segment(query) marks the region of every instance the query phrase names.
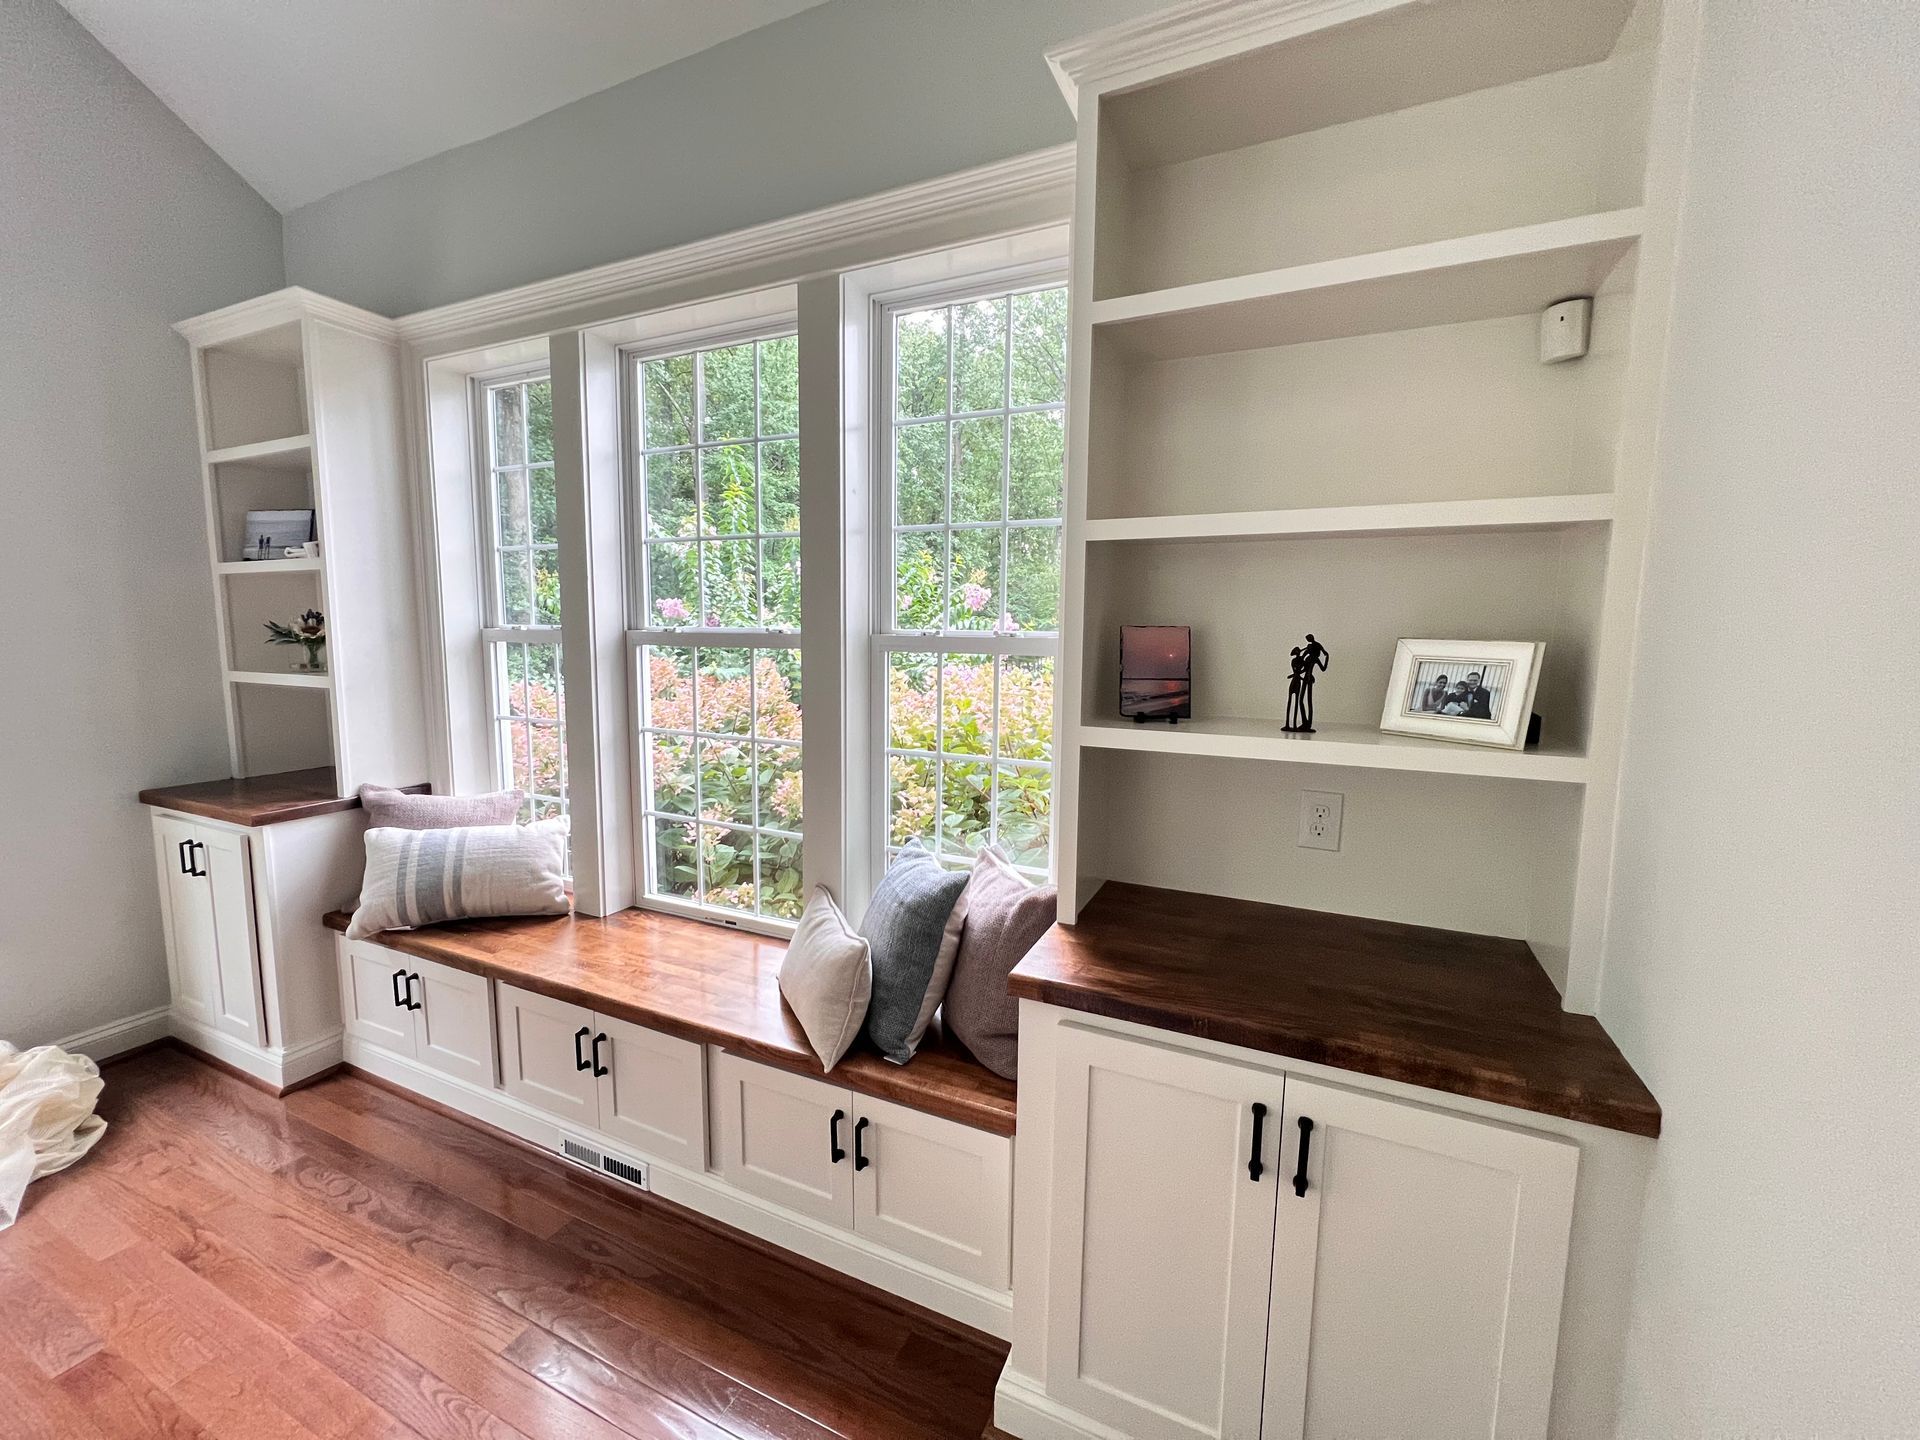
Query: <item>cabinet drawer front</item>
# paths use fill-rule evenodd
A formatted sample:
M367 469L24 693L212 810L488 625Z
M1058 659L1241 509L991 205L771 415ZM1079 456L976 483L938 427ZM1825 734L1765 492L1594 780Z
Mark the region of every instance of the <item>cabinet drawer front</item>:
M404 977L408 959L398 953L360 941L341 940L339 947L344 1030L355 1039L411 1057L415 1052L413 1015L398 997L404 995Z
M416 1057L420 1062L450 1076L484 1088L493 1088L496 1078L494 1017L490 982L483 977L418 958L410 966L417 979L413 987L414 1000L421 1008L413 1013L417 1029Z
M577 1125L593 1128L597 1118L597 1090L591 1070L577 1068L577 1055L584 1056L593 1031L594 1018L590 1010L499 983L497 993L502 1088L520 1100ZM586 1037L575 1041L583 1029Z
M601 1068L609 1072L598 1077L600 1132L641 1154L697 1172L706 1167L707 1139L703 1046L611 1017L596 1016L597 1035L605 1036L597 1050Z
M854 1229L860 1236L956 1275L998 1290L1010 1288L1012 1140L878 1099L855 1096Z
M1298 1167L1299 1120L1312 1120L1305 1197L1288 1188L1278 1201L1264 1437L1418 1434L1435 1440L1538 1437L1546 1435L1578 1154L1570 1141L1291 1077L1287 1083L1283 1168L1290 1177Z
M1281 1188L1275 1133L1286 1081L1275 1073L1070 1026L1061 1027L1055 1082L1058 1098L1052 1167L1047 1295L1047 1393L1139 1440L1232 1440L1259 1435L1276 1194ZM1256 1132L1252 1107L1266 1107ZM1248 1163L1257 1154L1261 1164L1256 1179Z
M852 1226L852 1132L854 1120L851 1092L833 1085L765 1066L716 1050L711 1055L712 1096L717 1112L715 1167L728 1183L799 1213L846 1229ZM831 1143L836 1112L842 1155L834 1161Z

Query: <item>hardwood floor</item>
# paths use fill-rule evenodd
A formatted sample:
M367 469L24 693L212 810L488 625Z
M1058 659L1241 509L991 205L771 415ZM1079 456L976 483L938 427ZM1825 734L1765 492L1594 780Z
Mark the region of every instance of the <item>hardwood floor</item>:
M20 1221L0 1239L0 1429L9 1439L204 1435L242 1440L372 1440L376 1437L737 1440L936 1440L983 1435L1005 1344L646 1197L630 1200L495 1137L348 1075L275 1100L171 1048L109 1066L101 1109L111 1128L86 1161L29 1189Z

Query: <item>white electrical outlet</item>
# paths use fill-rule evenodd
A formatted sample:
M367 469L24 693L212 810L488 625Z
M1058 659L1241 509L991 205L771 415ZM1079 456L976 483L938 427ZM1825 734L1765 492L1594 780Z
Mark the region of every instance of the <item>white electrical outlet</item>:
M1332 792L1302 791L1301 798L1298 842L1299 847L1340 851L1343 811L1343 795Z

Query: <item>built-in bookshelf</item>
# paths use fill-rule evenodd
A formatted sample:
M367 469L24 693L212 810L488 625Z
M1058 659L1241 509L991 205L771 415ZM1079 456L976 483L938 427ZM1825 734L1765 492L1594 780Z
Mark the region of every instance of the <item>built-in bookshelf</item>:
M425 779L426 761L397 339L391 321L299 289L288 289L176 325L191 348L232 773L240 777L331 767L343 795L367 781L404 785ZM247 515L270 510L312 510L319 554L257 558L248 547ZM289 622L310 609L324 614L328 639L323 670L308 670L303 648L267 644L267 622Z
M1056 825L1063 919L1071 920L1107 879L1161 885L1527 939L1573 1008L1590 1008L1596 993L1624 697L1636 608L1677 171L1669 154L1683 97L1661 86L1662 0L1203 1L1078 41L1049 56L1078 118L1062 738ZM1379 719L1398 638L1542 640L1541 744L1515 752L1380 733ZM1193 722L1138 726L1117 715L1119 629L1126 623L1192 626ZM1310 630L1332 648L1311 737L1283 731L1288 649ZM1540 363L1539 312L1582 295L1593 299L1589 353L1568 363ZM1343 847L1334 854L1295 846L1301 790L1346 794Z

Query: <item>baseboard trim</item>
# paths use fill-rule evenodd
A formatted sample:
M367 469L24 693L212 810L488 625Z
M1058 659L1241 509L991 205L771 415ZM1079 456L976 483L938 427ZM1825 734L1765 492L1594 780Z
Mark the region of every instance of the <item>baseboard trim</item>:
M883 1250L860 1239L738 1193L711 1175L697 1174L649 1158L652 1194L695 1214L859 1280L967 1326L1004 1339L1011 1333L1012 1296L986 1290ZM555 1148L562 1123L498 1090L485 1090L418 1065L414 1061L348 1036L343 1043L347 1067L526 1144L564 1166Z
M995 1428L1018 1440L1129 1440L1125 1434L1071 1410L1046 1395L1037 1381L1014 1370L1010 1360L996 1387L993 1422Z
M343 1034L339 1032L288 1049L262 1049L175 1013L169 1016L169 1032L175 1041L221 1068L277 1097L313 1083L339 1068L343 1061Z
M83 1031L54 1042L61 1049L91 1058L98 1064L134 1051L151 1047L169 1036L170 1007L163 1006Z

